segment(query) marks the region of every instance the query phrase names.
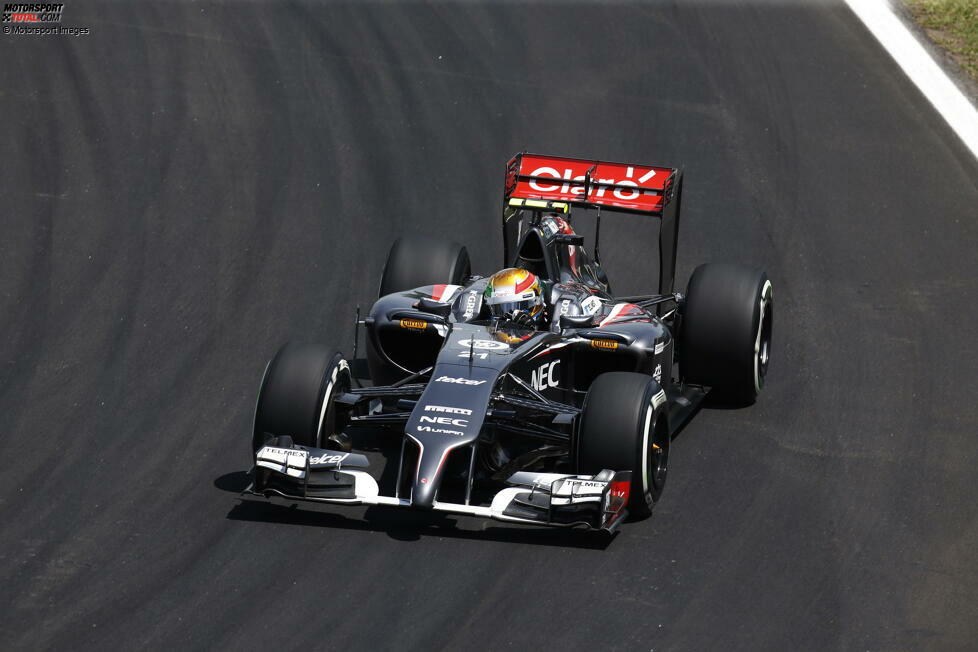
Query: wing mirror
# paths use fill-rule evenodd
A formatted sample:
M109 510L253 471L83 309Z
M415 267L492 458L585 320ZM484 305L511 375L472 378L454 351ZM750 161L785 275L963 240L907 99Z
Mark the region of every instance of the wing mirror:
M560 325L561 329L576 328L589 328L594 326L594 315L564 315L560 317Z
M431 314L437 315L446 320L451 312L451 304L445 303L428 298L422 298L414 306L419 310Z
M558 234L554 236L554 241L562 244L566 244L576 246L584 246L584 238L582 235L574 234Z

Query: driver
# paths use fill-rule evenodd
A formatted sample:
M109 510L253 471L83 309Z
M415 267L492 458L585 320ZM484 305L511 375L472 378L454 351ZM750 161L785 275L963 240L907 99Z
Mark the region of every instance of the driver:
M544 303L540 280L536 275L524 269L516 268L508 268L491 275L484 291L484 303L488 305L493 317L509 320L523 327L537 329L544 320Z

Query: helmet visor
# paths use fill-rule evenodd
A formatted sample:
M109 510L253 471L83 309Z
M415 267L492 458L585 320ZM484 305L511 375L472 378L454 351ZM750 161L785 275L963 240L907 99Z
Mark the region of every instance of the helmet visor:
M533 314L534 302L528 299L527 300L513 301L497 303L491 305L491 309L494 315L500 317L508 315L513 316L521 312L525 312L532 315Z

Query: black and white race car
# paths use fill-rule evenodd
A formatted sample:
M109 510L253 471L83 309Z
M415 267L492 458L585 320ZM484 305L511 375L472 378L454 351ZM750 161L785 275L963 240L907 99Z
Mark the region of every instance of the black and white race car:
M683 176L679 169L521 154L507 164L503 216L505 267L537 279L545 302L535 321L512 319L487 310L487 277L473 276L466 247L452 242L414 237L399 238L390 249L377 301L356 330L364 329L371 386L362 386L341 354L313 345L285 345L268 364L258 394L252 445L255 465L248 493L297 501L418 508L523 523L614 530L627 515L646 517L660 497L666 480L671 440L710 393L728 403L751 404L763 387L769 360L773 313L772 284L764 272L740 265L710 264L696 268L684 294L673 292ZM629 212L658 218L660 280L656 294L616 298L596 256L592 260L571 225L574 207L604 212ZM393 452L381 483L370 471L368 457L354 452L366 432L374 443L378 432L387 432Z

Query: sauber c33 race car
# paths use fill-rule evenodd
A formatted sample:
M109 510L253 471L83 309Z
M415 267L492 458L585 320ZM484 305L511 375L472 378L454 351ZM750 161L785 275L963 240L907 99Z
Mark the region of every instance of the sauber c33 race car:
M671 440L710 394L729 404L751 404L762 389L769 362L773 315L772 284L764 272L740 265L708 264L696 268L684 294L673 291L683 177L680 169L573 159L520 153L506 167L503 216L504 270L487 277L472 275L467 248L454 242L406 236L393 243L382 277L379 296L365 320L358 317L353 359L363 329L371 384L363 387L342 355L315 345L285 345L268 364L260 386L253 429L253 482L245 493L294 501L417 508L522 523L615 530L626 517L647 517L662 493L667 474ZM659 281L656 294L616 297L597 257L601 214L622 211L659 220ZM573 209L592 209L598 219L593 259L571 225ZM363 450L363 441L376 442L378 432L386 433L391 452L380 484Z

